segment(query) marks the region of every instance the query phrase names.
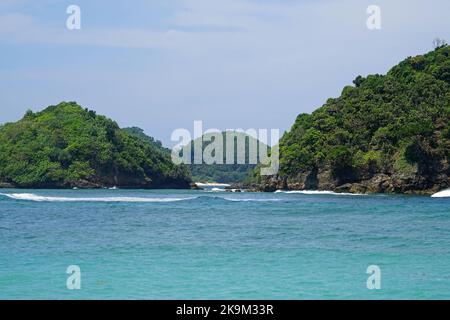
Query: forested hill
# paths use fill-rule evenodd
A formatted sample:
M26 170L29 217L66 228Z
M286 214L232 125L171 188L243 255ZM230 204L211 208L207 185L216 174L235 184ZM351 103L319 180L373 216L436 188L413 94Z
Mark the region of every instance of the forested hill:
M201 138L197 139L191 142L191 165L187 166L190 170L194 182L205 182L228 183L233 184L245 182L249 177L249 173L257 166L249 163L249 151L250 141L256 144L258 153L260 145L257 145L257 140L250 136L242 132L234 132L235 139L235 164L226 164L226 154L224 153L223 164L194 164L194 143ZM145 133L141 128L135 127L131 127L122 129L130 134L143 140L159 148L168 155L170 155L172 151L169 149L163 147L161 142L145 134ZM238 164L236 154L237 154L238 140L245 141L245 164ZM214 138L209 134L203 134L202 151L214 142ZM223 132L223 148L226 149L226 132ZM268 148L265 144L261 146Z
M311 114L299 114L290 132L286 133L280 141L281 169L278 176L267 179L260 179L260 188L267 191L278 189L314 189L361 192L431 193L450 186L450 46L442 46L427 54L408 58L393 68L385 75L358 76L354 81L354 85L345 87L340 97L328 100L323 106Z
M8 123L0 127L0 186L9 186L25 188L36 188L109 187L113 186L133 188L190 188L190 177L186 168L174 165L168 153L157 142L151 143L124 131L113 121L92 111L85 109L73 102L57 104L37 113L30 111L17 123Z
M190 170L191 170L193 180L197 182L212 182L236 184L245 182L249 177L252 170L256 167L256 163L251 163L249 155L251 150L257 154L257 164L259 161L259 151L261 147L267 154L268 146L251 136L243 132L237 131L230 132L228 131L222 132L223 146L223 164L207 164L203 162L202 164L194 164L194 144L199 141L199 138L191 142L191 150L192 150ZM227 164L226 154L227 142L227 133L234 137L234 155L233 164ZM210 134L204 134L202 137L202 151L203 151L214 142L215 138ZM243 156L244 163L239 164L237 156L239 150ZM249 149L251 145L253 149Z

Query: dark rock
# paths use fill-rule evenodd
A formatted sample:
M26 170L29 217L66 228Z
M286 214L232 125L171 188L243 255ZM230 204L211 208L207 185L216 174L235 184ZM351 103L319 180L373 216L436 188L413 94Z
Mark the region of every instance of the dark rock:
M0 188L14 188L14 186L12 184L4 182L0 182Z
M395 173L391 174L381 173L375 174L368 179L360 180L339 184L339 180L335 179L328 169L313 172L299 173L293 178L286 180L280 177L276 176L263 179L257 190L265 192L273 192L277 190L326 190L338 192L343 192L364 194L369 193L396 193L429 195L450 187L450 176L446 174L440 174L437 176L425 176L417 174L411 175L401 174Z
M193 190L203 190L205 189L200 187L195 183L191 183L190 188Z

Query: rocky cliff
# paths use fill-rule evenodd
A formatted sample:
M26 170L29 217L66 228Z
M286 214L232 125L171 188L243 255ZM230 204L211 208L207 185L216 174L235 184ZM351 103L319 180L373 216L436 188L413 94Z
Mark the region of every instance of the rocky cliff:
M301 190L305 189L334 190L340 192L369 193L373 192L429 194L450 187L450 46L442 46L424 55L408 58L393 68L385 75L357 76L353 85L344 88L340 97L328 100L323 106L311 114L302 114L298 116L291 130L284 135L280 142L280 170L278 176L268 177L256 176L254 180L260 190L271 191L278 189Z

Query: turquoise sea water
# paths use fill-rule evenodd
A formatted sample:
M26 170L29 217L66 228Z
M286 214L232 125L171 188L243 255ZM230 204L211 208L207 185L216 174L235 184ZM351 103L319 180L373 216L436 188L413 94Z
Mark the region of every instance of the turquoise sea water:
M74 190L7 190L0 190L0 298L5 299L430 299L450 299L450 199L406 196L359 196L324 194L250 193L234 193L198 191ZM366 270L370 264L381 267L381 290L368 290ZM67 290L68 265L78 265L81 270L81 290Z

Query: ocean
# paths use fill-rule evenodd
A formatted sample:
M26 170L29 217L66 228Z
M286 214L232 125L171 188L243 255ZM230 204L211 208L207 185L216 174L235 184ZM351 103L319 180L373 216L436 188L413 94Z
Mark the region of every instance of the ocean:
M340 195L325 192L287 193L232 193L207 191L145 190L0 190L0 299L450 299L450 199L419 196L371 195ZM378 279L379 289L368 289L369 265L379 268ZM70 290L66 280L74 274L66 273L70 265L78 267L77 279L80 289Z

